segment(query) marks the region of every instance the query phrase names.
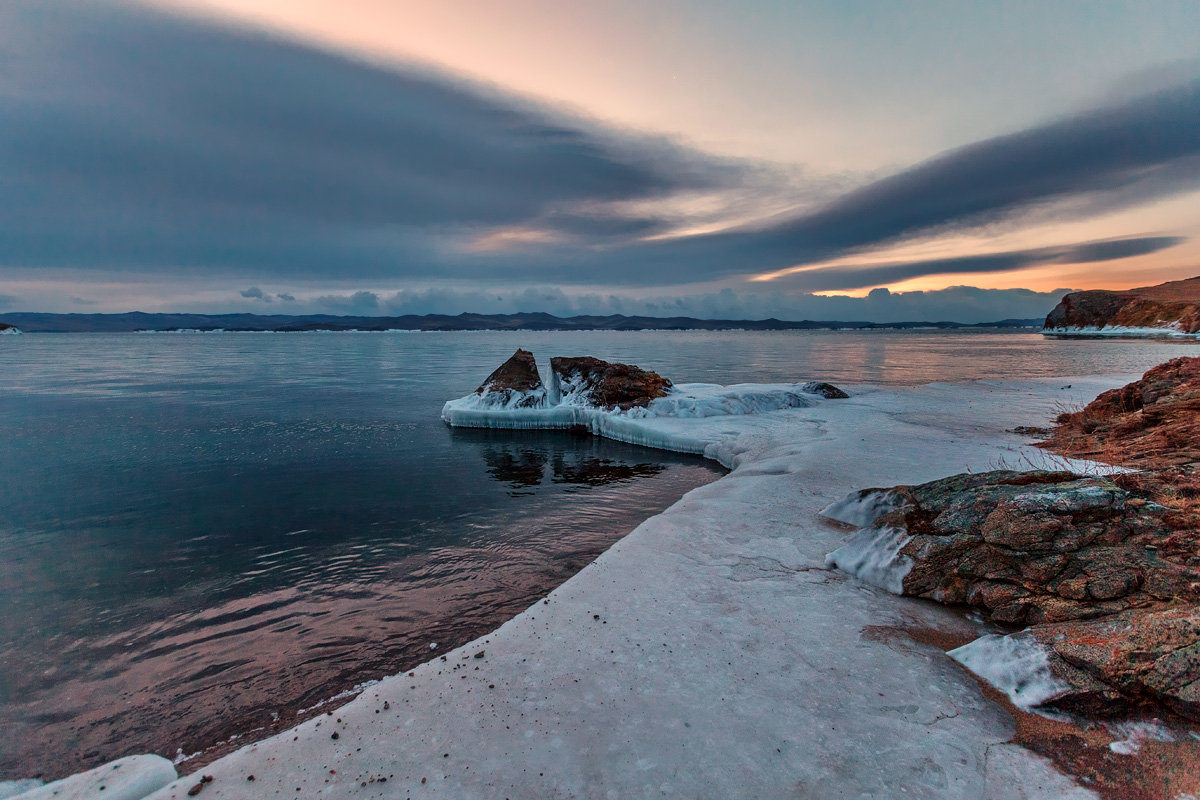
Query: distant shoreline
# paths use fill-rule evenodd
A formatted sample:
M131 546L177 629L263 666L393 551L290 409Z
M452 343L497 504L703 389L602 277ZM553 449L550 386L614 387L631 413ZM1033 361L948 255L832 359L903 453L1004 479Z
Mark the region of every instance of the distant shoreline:
M618 315L558 317L547 313L371 316L223 314L151 313L135 312L111 314L47 313L17 312L0 316L0 322L11 324L28 333L52 332L270 332L353 331L373 332L394 331L568 331L727 330L767 331L784 330L864 330L1009 328L1041 328L1041 319L1008 319L982 323L962 323L950 321L912 321L877 323L864 321L814 320L791 321L772 318L760 320L703 319L688 317L655 317Z

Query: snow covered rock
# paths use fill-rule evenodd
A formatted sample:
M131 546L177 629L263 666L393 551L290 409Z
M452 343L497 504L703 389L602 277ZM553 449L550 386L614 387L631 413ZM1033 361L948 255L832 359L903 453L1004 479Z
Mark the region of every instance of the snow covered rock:
M0 335L20 335L23 331L14 326L3 323L0 323Z
M811 394L816 394L828 399L848 399L849 395L844 391L837 387L825 382L818 382L814 381L803 384L801 391Z
M564 402L579 402L600 408L618 408L625 410L635 407L646 407L653 399L665 397L672 385L671 381L654 372L645 370L633 365L608 362L588 356L580 357L555 357L551 359L552 395Z
M505 408L541 408L547 406L547 392L538 372L536 362L532 353L523 349L518 349L507 361L490 374L476 390L481 406Z
M116 760L87 771L41 786L36 786L20 794L12 796L9 800L139 800L176 780L177 774L171 761L156 755L137 755Z

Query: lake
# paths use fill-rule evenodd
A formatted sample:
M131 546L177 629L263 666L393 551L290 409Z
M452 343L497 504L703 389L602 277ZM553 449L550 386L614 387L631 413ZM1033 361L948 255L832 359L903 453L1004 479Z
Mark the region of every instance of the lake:
M724 471L702 459L566 433L450 430L438 420L443 401L469 393L518 346L533 350L543 366L552 355L586 355L638 364L681 382L784 382L805 380L906 385L935 381L1138 372L1174 356L1196 352L1187 344L1147 341L1050 340L1024 331L918 331L221 334L29 334L0 342L0 711L0 779L64 774L129 753L216 753L216 743L266 735L361 683L409 668L493 629L549 592L643 520Z

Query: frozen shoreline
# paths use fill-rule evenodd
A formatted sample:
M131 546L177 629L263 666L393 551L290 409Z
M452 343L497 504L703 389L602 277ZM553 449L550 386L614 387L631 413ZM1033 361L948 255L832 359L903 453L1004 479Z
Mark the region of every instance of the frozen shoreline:
M1084 326L1064 328L1044 328L1041 332L1046 336L1053 338L1079 338L1084 339L1111 338L1158 339L1194 341L1200 339L1200 333L1189 333L1176 326L1146 327L1107 325L1102 327L1092 326Z
M480 640L376 685L341 709L219 759L205 769L204 797L305 796L398 796L759 797L919 796L924 797L1089 797L1040 758L1008 742L1014 729L1007 713L985 699L969 675L936 647L863 636L868 627L917 625L969 637L981 632L955 612L889 594L825 566L825 555L845 543L848 533L821 522L816 512L857 488L924 481L969 469L1042 462L1046 456L1006 430L1046 422L1062 404L1079 403L1132 378L1124 376L943 384L898 390L861 387L851 399L716 416L626 418L610 431L643 443L685 445L732 468L731 474L691 492L664 513L648 520L547 598ZM151 796L184 798L200 777L193 774Z

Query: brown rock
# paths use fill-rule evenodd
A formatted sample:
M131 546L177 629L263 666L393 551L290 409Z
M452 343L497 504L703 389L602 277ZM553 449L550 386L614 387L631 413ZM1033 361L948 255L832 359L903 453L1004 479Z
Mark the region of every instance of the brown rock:
M1111 713L1127 705L1147 701L1164 703L1185 716L1200 720L1200 607L1180 609L1129 610L1099 619L1033 626L1027 631L1049 652L1051 673L1073 687L1064 694L1052 700L1050 704L1064 709ZM1095 699L1103 695L1106 701L1098 707Z
M980 608L1002 623L1039 623L1091 618L1133 607L1157 607L1168 601L1200 602L1200 568L1184 560L1200 551L1200 533L1177 542L1170 537L1179 535L1154 503L1104 477L1082 477L1065 472L996 472L955 476L926 484L891 489L901 500L900 507L876 520L873 525L904 529L910 537L898 553L913 564L902 580L903 594L950 604L966 603ZM1164 559L1162 547L1178 555Z
M552 378L560 395L578 395L586 398L589 403L598 407L628 409L646 405L653 399L665 396L672 385L670 381L656 373L631 365L607 362L593 357L555 357L551 359Z
M827 399L846 399L850 397L844 390L825 382L807 382L801 388L802 392L810 394L816 394Z
M1200 277L1118 292L1098 290L1076 292L1066 295L1046 318L1045 328L1052 330L1058 328L1120 326L1137 327L1163 327L1173 325L1186 332L1200 332Z
M518 392L532 391L544 387L537 369L536 362L532 353L523 349L518 349L510 358L488 376L476 390L479 394L491 391L512 390Z

